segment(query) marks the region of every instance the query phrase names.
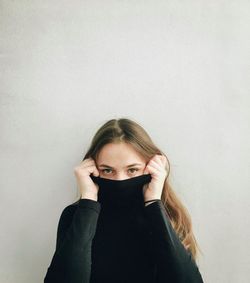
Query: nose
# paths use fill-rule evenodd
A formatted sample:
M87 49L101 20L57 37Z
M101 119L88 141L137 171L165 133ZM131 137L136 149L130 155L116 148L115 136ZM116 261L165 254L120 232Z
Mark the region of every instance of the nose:
M125 172L118 172L115 177L114 179L117 180L121 180L126 179L129 177L125 174L123 173Z

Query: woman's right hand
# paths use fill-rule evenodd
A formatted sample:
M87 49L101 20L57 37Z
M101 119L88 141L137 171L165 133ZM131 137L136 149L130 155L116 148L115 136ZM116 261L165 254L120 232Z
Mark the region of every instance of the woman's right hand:
M78 186L80 191L81 199L91 199L97 201L97 197L99 189L99 186L93 182L93 181L90 177L91 172L95 176L99 176L99 172L96 166L95 162L93 158L88 158L84 160L79 164L79 165L74 168L74 173L76 177Z

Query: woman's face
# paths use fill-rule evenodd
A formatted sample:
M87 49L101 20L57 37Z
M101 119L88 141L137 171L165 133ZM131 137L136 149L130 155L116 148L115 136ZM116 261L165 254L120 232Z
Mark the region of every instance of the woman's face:
M142 175L144 170L146 166L146 160L140 155L135 151L131 145L123 142L118 143L110 143L105 145L101 150L96 161L96 166L100 174L100 177L117 180L121 180L131 178L137 176Z

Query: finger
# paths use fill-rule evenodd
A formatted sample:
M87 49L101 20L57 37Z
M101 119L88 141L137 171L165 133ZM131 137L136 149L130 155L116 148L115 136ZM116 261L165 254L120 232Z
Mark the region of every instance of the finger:
M155 176L158 176L159 172L158 170L150 165L147 165L148 169L150 173L151 174Z
M162 171L164 168L162 163L160 161L160 164L153 160L151 160L149 164L150 165L156 168L157 170Z
M161 162L164 167L165 165L165 156L163 155L158 154L157 156L156 154L156 160L160 160L158 161Z
M76 167L80 170L76 171L81 174L84 172L86 172L86 171L90 174L94 172L96 172L96 170L97 170L95 165L89 165L87 166L80 166Z
M91 158L87 158L81 161L83 162L80 163L92 163L95 161Z
M167 157L165 155L161 155L161 158L164 166L168 165L167 164Z
M84 168L90 166L91 165L95 165L95 164L94 160L90 159L86 159L80 163L79 166Z
M162 159L161 158L159 154L157 154L153 156L150 160L150 161L154 161L162 165L163 165Z
M96 167L95 165L94 168L95 166L93 174L95 176L99 176L100 174L97 168Z
M149 174L150 173L147 168L146 166L143 172L143 174Z

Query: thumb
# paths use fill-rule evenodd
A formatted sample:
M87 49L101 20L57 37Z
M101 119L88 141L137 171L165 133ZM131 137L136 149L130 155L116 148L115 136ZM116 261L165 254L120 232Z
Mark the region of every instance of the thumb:
M147 166L144 170L143 174L149 174L149 172L147 168Z
M148 186L148 184L144 184L143 187L143 194L144 194Z
M97 168L95 168L93 174L94 176L98 177L99 176L99 172Z

